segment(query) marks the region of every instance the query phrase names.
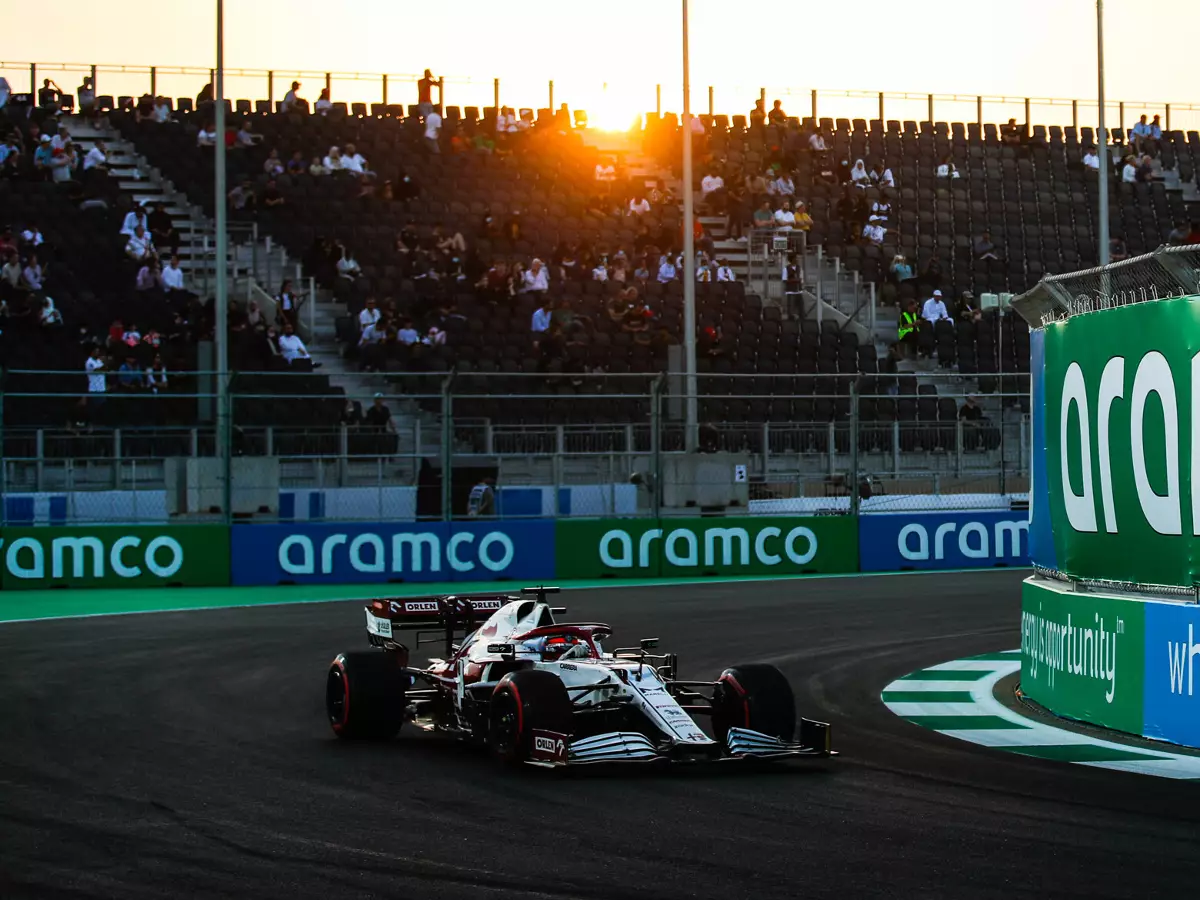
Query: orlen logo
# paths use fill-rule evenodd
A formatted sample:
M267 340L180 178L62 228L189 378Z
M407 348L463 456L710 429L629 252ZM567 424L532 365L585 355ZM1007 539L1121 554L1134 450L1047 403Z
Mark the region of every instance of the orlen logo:
M495 531L479 536L473 532L462 531L452 534L443 546L437 533L427 532L394 534L389 541L376 533L363 533L352 538L344 533L331 534L320 542L318 567L318 551L310 537L295 533L283 539L278 547L278 564L284 572L295 575L332 574L342 562L357 572L368 573L442 571L443 559L454 572L470 572L479 565L491 572L504 572L514 560L515 550L512 540L504 532Z
M19 538L8 545L4 553L4 565L9 576L21 579L43 579L47 577L47 557L49 557L49 577L56 579L66 577L103 579L109 569L117 577L131 579L140 577L146 572L163 579L173 576L183 567L184 551L179 542L170 536L161 535L143 545L142 539L134 535L116 538L107 549L100 538L92 536L58 537L49 541L49 554L43 541L30 537ZM5 543L0 538L0 548Z
M958 552L965 558L974 559L1003 558L1007 556L1015 558L1022 557L1022 534L1027 534L1029 526L1028 520L997 521L994 526L994 536L990 534L987 525L977 521L963 523L947 522L938 526L934 532L932 556L930 536L926 527L919 523L908 524L899 531L897 542L897 550L904 559L914 561L941 560L945 559L947 539L956 540Z
M818 550L817 537L811 529L800 525L784 533L777 527L769 526L759 530L753 538L745 528L708 527L699 533L682 527L665 533L663 529L649 529L640 536L637 549L636 566L642 568L650 566L651 547L656 540L662 540L665 559L672 565L679 567L750 565L751 551L759 563L769 566L781 565L785 556L794 565L805 565L813 560ZM599 553L602 563L613 568L635 568L635 553L631 534L621 529L607 531L599 540Z

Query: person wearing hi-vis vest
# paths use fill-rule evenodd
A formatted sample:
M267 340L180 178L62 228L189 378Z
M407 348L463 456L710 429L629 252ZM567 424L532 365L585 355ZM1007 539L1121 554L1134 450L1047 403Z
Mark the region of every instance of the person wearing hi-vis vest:
M469 517L481 517L494 515L495 497L493 487L494 479L490 477L483 477L472 488L469 495L467 505L467 513Z
M900 314L898 325L898 340L902 348L906 348L906 356L911 348L915 348L917 337L917 328L920 320L915 308L915 302L911 299L907 299Z

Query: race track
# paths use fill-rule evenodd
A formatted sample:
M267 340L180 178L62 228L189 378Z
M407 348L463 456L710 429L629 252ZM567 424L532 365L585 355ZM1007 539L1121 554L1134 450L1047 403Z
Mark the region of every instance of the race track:
M624 644L652 634L680 655L682 678L713 677L728 663L770 659L790 676L802 714L831 721L841 758L819 769L650 774L626 769L571 778L532 769L506 773L475 752L425 735L375 747L337 742L325 722L322 703L325 666L336 651L366 647L360 602L145 615L5 625L0 634L0 897L220 897L585 898L627 900L652 898L1011 897L1026 891L1053 897L1195 896L1200 879L1200 786L1001 754L915 727L890 713L879 700L880 688L907 672L943 660L1018 646L1019 571L581 591L562 595L571 619L611 621Z

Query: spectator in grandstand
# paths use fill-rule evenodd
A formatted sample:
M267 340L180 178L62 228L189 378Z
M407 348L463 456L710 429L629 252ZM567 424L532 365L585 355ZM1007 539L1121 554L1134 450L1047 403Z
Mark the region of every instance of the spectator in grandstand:
M893 174L890 168L886 167L883 162L877 162L870 173L871 183L882 189L886 188L890 189L895 188L895 182Z
M128 258L139 263L143 263L153 258L155 254L153 243L143 226L139 225L134 229L134 234L130 236L125 246L125 253Z
M963 291L959 298L958 305L958 318L963 321L973 322L981 320L982 315L981 311L976 304L973 292L969 291Z
M51 170L54 159L54 150L51 144L51 139L49 135L42 135L34 152L33 159L34 174L40 180L48 180L51 175Z
M170 101L164 96L160 96L156 98L153 111L152 121L158 124L164 124L172 121L172 109Z
M301 83L297 81L293 81L290 88L286 93L280 106L280 111L284 113L306 113L308 109L308 105L307 101L300 97L298 93L301 87Z
M56 307L52 298L47 296L42 298L41 307L39 314L39 323L41 327L51 329L63 327L63 320L62 313Z
M448 233L444 223L439 222L434 225L432 237L435 246L444 256L449 257L466 253L467 245L462 233L454 229L453 233Z
M958 179L960 174L953 160L952 155L947 154L943 159L936 172L936 177L941 178Z
M433 90L436 86L438 92L438 97L436 106L440 108L443 102L443 80L432 76L431 70L426 68L422 77L418 82L418 104L426 104L433 105Z
M1155 180L1154 176L1153 159L1149 154L1144 154L1138 161L1137 181L1140 183L1150 183Z
M163 287L161 274L157 262L152 259L147 261L138 271L135 282L135 290L140 291L159 290Z
M263 191L262 198L264 208L269 209L277 209L282 206L286 205L286 199L278 187L276 179L269 179Z
M1086 169L1098 173L1100 165L1100 158L1094 146L1089 145L1084 149L1084 153L1082 159L1082 163Z
M44 235L34 220L31 219L26 222L26 228L20 233L20 246L23 251L33 251L45 245Z
M53 150L50 168L51 181L57 184L64 184L71 181L78 161L74 144L68 143L65 147Z
M89 115L93 112L96 97L93 82L90 76L85 76L81 84L77 90L77 95L80 114Z
M168 374L162 356L156 353L150 365L145 369L145 385L152 393L157 395L161 391L166 391L168 387Z
M776 229L780 231L791 231L796 223L796 218L789 201L784 199L778 209L774 212L773 221Z
M27 288L32 291L39 292L43 290L44 284L44 275L43 268L40 264L36 253L31 253L22 272L22 277Z
M1025 129L1017 124L1014 118L1010 118L1007 124L1000 126L1000 136L1003 143L1009 145L1018 145L1022 144L1025 136Z
M854 186L860 188L866 188L871 186L871 179L862 158L856 160L849 174L849 183Z
M314 103L314 110L315 114L325 116L332 110L332 105L329 88L323 88L320 93L318 100Z
M361 267L355 258L353 252L343 246L341 255L336 264L336 269L339 277L352 283L362 275Z
M0 139L0 177L13 177L20 167L22 152L20 142L16 136L11 136L5 139Z
M649 213L651 208L650 204L643 194L639 192L630 199L628 207L628 214L632 216L640 216Z
M975 260L1000 260L997 246L991 241L990 231L985 230L973 240L973 249Z
M98 139L85 156L83 162L83 172L107 173L108 167L108 163L105 142Z
M56 114L60 110L63 93L61 89L52 79L44 79L42 88L38 92L38 105L45 113Z
M241 217L248 217L257 210L257 197L254 190L253 183L250 179L244 179L241 183L235 186L228 194L229 205L230 211Z
M3 287L4 296L11 298L29 289L23 278L23 271L18 253L14 249L9 251L6 263L0 271L0 287Z
M218 136L215 130L215 125L210 124L206 124L201 126L197 136L197 147L215 147L217 142Z
M250 119L245 119L236 133L234 144L235 148L240 149L247 149L252 148L258 144L262 139L261 135L254 133L252 123Z
M302 340L295 332L294 326L289 322L284 325L283 333L278 340L278 344L283 357L289 364L293 364L298 360L311 360L310 354ZM318 367L313 363L313 368Z
M726 206L728 217L728 239L743 242L748 239L743 232L752 219L752 202L745 188L735 183L732 188L727 190Z
M355 144L347 142L345 152L341 157L343 170L356 177L367 179L375 179L375 174L370 168L367 160L358 152Z
M768 192L775 196L790 198L794 197L795 193L795 187L794 182L791 176L785 172L781 171L777 178L772 182Z
M1143 113L1131 131L1131 147L1136 154L1157 153L1161 136L1161 128L1159 124L1159 117L1155 115L1153 126L1147 122L1147 116Z
M435 108L427 104L423 104L421 108L424 124L424 140L427 150L432 154L440 154L440 132L442 125L442 118Z
M823 153L827 152L829 149L824 136L820 130L814 130L809 137L808 142L809 149L814 152Z
M890 202L886 195L872 202L870 208L869 222L877 223L886 226L890 220L892 209Z
M1110 239L1109 246L1109 250L1110 260L1115 262L1127 259L1129 255L1127 246L1123 237L1119 235L1115 235Z
M724 211L725 191L725 181L715 169L710 169L709 173L702 178L701 183L702 202L713 212L720 213Z
M522 274L522 293L540 293L544 295L549 289L549 273L542 260L535 258L532 262L530 268Z
M861 237L873 245L877 246L881 246L885 239L888 230L884 222L877 220L874 217L864 225L861 233Z
M366 298L364 309L359 312L358 321L360 334L365 331L368 327L373 326L380 322L381 317L381 313L377 306L376 297L370 296Z
M308 170L304 158L303 151L296 150L286 164L285 169L286 173L293 179L293 183Z
M783 109L781 100L776 99L773 104L773 107L768 116L769 123L775 125L785 125L788 119L787 115Z
M943 296L941 290L934 290L930 298L926 300L922 312L922 317L932 325L936 324L938 321L945 320L953 323L953 319L949 314L946 306L943 300Z
M717 282L733 282L737 280L736 275L732 269L723 258L719 258L715 261L717 265L716 278Z
M765 125L767 118L767 112L762 98L759 97L749 115L749 122L751 127L756 127Z
M1173 229L1168 236L1167 243L1174 245L1182 245L1190 243L1192 228L1187 223L1180 221L1176 221Z
M179 242L179 235L169 214L162 203L156 203L149 215L143 214L144 224L155 246L161 250L174 254L178 252Z
M144 378L141 368L137 363L136 356L128 352L124 361L117 370L117 389L126 393L131 393L142 387L144 383Z
M752 225L756 229L774 228L775 224L775 215L771 208L770 201L763 200L760 207L754 212Z
M100 346L94 346L91 351L85 363L89 404L93 410L103 401L107 388L105 372L107 364L102 354Z
M294 325L297 321L300 308L305 300L304 296L298 293L294 289L292 280L288 279L283 281L278 295L276 299L277 313L279 324L289 324Z
M959 411L959 418L961 421L974 423L982 423L983 419L983 411L979 404L975 395L968 395L965 400Z
M657 276L658 283L665 284L674 281L677 277L677 268L669 254L660 255Z
M335 145L330 147L329 151L323 161L323 166L330 174L336 174L345 171L345 167L340 148Z
M308 173L315 177L329 175L332 171L325 166L321 157L314 156L308 167Z
M262 170L265 175L270 178L276 178L284 174L286 169L277 149L273 148L269 151L267 158L263 161Z
M180 262L178 256L172 255L169 260L167 266L163 269L161 277L162 281L162 286L167 292L177 291L182 292L185 290L183 273L180 267Z
M1130 184L1135 183L1138 179L1138 173L1137 158L1131 154L1124 157L1124 164L1121 178L1122 182Z

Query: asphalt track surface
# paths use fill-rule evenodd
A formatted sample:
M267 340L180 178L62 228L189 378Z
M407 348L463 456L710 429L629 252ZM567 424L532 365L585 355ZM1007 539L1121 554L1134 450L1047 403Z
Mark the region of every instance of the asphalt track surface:
M323 674L334 651L366 647L360 601L12 624L0 629L0 897L201 897L600 898L1005 897L1030 890L1044 897L1195 897L1200 879L1200 786L1018 757L953 740L904 722L882 707L879 690L896 677L943 660L1018 646L1019 572L996 572L580 591L562 597L576 620L609 620L627 641L655 634L680 655L682 677L712 677L732 661L771 660L791 678L802 714L831 720L840 759L824 765L659 774L625 768L581 777L537 770L503 771L477 752L427 736L404 736L389 745L354 745L335 741L323 717Z

